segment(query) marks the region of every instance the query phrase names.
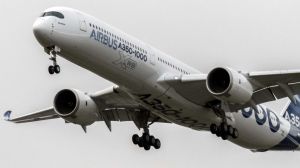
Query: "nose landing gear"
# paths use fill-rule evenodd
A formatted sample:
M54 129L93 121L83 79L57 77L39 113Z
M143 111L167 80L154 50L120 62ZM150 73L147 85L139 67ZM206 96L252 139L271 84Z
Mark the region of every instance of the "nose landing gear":
M59 74L61 70L60 66L57 63L56 55L60 52L60 49L58 47L54 46L54 47L49 48L51 49L46 49L50 52L46 52L50 55L50 58L49 58L53 63L53 65L49 66L48 69L49 74L53 75L54 73Z
M49 75L50 73L51 75L55 73L57 74L60 73L60 66L57 64L56 57L52 57L49 59L53 61L53 65L50 65L48 68Z

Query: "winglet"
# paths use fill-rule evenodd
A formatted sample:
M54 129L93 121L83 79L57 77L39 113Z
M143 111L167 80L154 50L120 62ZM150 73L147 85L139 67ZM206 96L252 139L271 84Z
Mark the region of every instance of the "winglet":
M10 121L10 118L12 111L8 110L10 111L6 111L4 114L4 120L9 121Z

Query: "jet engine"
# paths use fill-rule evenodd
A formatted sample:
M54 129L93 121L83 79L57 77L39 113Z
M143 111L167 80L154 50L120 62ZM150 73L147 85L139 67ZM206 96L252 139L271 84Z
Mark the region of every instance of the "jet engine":
M68 122L85 126L90 125L99 119L98 108L96 104L92 98L88 95L80 91L72 89L65 89L60 91L56 94L56 95L54 99L54 109L57 114L62 118Z
M242 74L241 73L229 68L225 68L219 67L214 69L208 74L206 84L208 89L210 93L216 97L218 99L226 101L233 104L244 104L250 101L254 91L252 86L248 79Z

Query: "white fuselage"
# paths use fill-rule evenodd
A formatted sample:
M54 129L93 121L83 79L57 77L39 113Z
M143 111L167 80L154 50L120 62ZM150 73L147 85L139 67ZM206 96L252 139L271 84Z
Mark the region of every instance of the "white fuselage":
M221 121L211 109L198 104L193 103L181 96L173 89L161 79L167 74L183 75L194 74L200 74L201 72L150 46L117 29L112 27L97 19L91 16L70 8L57 7L48 9L45 11L59 11L65 15L63 19L49 16L39 18L34 25L35 34L39 42L46 48L54 45L60 48L59 55L72 62L116 84L132 96L137 101L152 112L170 122L197 130L208 130L211 123L220 123ZM240 136L236 139L229 139L233 142L246 148L260 150L270 149L277 145L286 138L291 129L291 124L281 117L261 106L262 113L249 112L244 114L252 114L246 117L241 111L237 112L232 112L228 111L227 116L231 125L238 128ZM275 131L270 128L270 123L275 127L280 121L280 128ZM261 124L257 121L262 118Z

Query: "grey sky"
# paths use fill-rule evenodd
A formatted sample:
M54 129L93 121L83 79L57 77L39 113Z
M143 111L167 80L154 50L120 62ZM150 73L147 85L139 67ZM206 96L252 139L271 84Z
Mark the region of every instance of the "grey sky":
M47 56L35 39L32 32L32 25L37 16L45 9L52 6L66 6L75 8L95 16L120 29L150 44L206 73L212 68L222 65L245 71L262 70L299 69L300 46L300 3L296 0L263 0L192 0L188 1L170 0L153 0L149 1L141 0L95 0L91 1L73 0L60 1L56 0L30 0L22 1L10 0L0 2L1 29L0 34L1 53L0 60L1 64L0 71L1 82L0 91L0 111L13 110L15 115L29 113L52 105L53 98L56 92L64 88L76 88L83 91L92 92L109 87L111 83L77 66L59 58L59 62L62 67L62 74L53 76L48 75L47 68L50 63ZM134 146L131 141L131 136L138 131L132 123L113 123L113 133L109 132L103 123L97 123L88 128L88 134L84 134L80 127L72 124L64 124L62 119L18 125L0 121L0 130L2 147L0 153L0 166L8 168L23 167L37 168L68 167L76 168L113 167L227 167L256 167L269 166L273 168L298 166L300 153L294 152L280 152L254 153L226 141L222 141L209 133L195 131L174 125L156 124L151 127L151 132L162 141L162 148L158 150L145 151ZM285 101L278 103L272 103L273 109L280 111Z

